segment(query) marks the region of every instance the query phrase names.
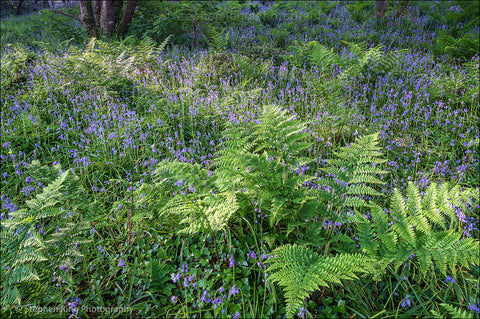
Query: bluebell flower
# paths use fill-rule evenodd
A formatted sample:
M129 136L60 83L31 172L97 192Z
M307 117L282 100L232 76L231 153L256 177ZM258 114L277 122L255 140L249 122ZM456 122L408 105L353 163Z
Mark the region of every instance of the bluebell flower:
M230 289L229 291L229 295L231 296L239 293L239 289L235 287L237 286L233 285Z
M305 318L305 315L306 309L302 307L301 309L300 307L300 311L297 315L301 318Z
M202 294L201 299L200 297L200 301L205 302L206 300L206 296L208 292L208 291L205 290Z
M480 308L475 304L469 304L468 309L471 310L472 310L480 314Z
M407 306L410 307L411 305L410 300L407 296L402 302L401 304L402 308L406 308Z
M180 278L180 274L181 275L179 272L178 274L172 273L171 276L172 281L175 283L177 283Z
M445 283L451 282L454 283L456 282L455 279L449 276L447 276L446 280L445 278Z

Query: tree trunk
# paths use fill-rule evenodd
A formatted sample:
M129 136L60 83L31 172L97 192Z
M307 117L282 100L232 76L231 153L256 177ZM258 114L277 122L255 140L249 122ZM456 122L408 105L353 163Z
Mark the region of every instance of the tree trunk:
M97 31L98 31L96 26L94 14L91 1L89 0L81 0L80 3L80 20L82 24L82 25L87 32L88 37L96 37L97 35Z
M136 7L138 1L136 0L128 0L127 2L122 16L117 29L117 34L124 36L125 34L128 29L130 23L131 23Z
M55 10L47 10L56 13L61 14L80 21L84 29L86 30L88 37L97 37L102 29L103 35L109 37L115 34L122 35L126 33L131 22L135 11L138 0L127 0L124 7L124 0L80 0L80 17L78 17ZM20 7L25 0L18 0L20 1L17 6Z
M114 2L110 0L103 0L102 3L101 15L100 20L100 24L103 31L106 36L111 36L115 30L115 9Z
M387 10L388 6L387 1L385 0L377 0L375 1L376 9L376 14L377 18L383 18Z
M20 15L21 12L21 8L24 2L24 0L19 0L19 1L16 7L15 14L16 16Z

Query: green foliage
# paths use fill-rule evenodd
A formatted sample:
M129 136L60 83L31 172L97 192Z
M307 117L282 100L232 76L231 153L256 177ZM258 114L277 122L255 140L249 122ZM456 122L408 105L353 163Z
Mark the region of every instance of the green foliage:
M390 209L388 214L379 205L373 205L371 211L371 220L364 218L359 223L358 241L363 251L369 256L377 259L377 263L374 267L381 271L391 264L397 269L404 263L413 258L412 262L425 274L437 268L446 277L447 270L455 275L460 266L467 269L471 265L478 265L479 253L479 242L471 237L463 238L463 228L459 213L467 210L466 204L472 203L471 198L475 197L475 191L471 189L461 191L458 185L452 188L446 183L440 187L434 183L430 185L423 196L412 182L408 183L406 200L399 191L395 190L391 199Z
M317 183L325 188L322 192L322 196L327 204L324 214L328 212L340 212L343 207L350 207L358 209L369 206L367 202L363 197L368 196L370 197L383 195L369 185L384 184L377 176L388 173L388 171L381 169L382 163L386 163L386 159L382 158L383 154L378 143L378 134L373 134L358 138L350 147L341 147L339 152L334 152L336 158L327 160L331 167L321 169L331 177L327 179L319 180Z
M32 31L36 32L40 32L46 36L42 37L46 40L48 38L56 40L50 42L60 42L72 39L73 43L78 44L83 44L86 40L86 33L83 29L79 21L66 16L45 10L42 10L40 14L33 17L33 25ZM79 7L74 7L70 8L60 8L59 11L60 11L73 16L80 16L80 12Z
M159 45L147 36L134 47L126 45L122 43L106 42L92 37L87 44L84 50L81 51L73 47L70 47L70 52L62 59L55 60L55 69L51 72L58 72L60 77L70 79L73 86L77 90L82 91L89 85L104 87L108 93L115 97L119 96L125 97L133 93L134 85L132 78L127 75L137 68L141 70L145 69L146 65L155 61L158 56L173 36L169 36ZM98 72L102 72L103 76L98 78Z
M39 302L43 303L62 302L59 289L55 288L55 283L59 283L59 287L72 285L72 276L70 271L78 264L82 256L78 247L88 242L84 237L88 224L83 212L87 207L85 200L86 194L79 183L77 178L68 171L62 173L58 165L52 170L59 175L32 199L26 201L25 206L14 212L10 213L11 218L2 222L3 228L1 232L2 244L1 250L2 286L1 306L7 308L14 305L21 305L27 302L35 303ZM45 174L42 178L48 178L52 174L34 161L31 168Z
M437 79L432 79L432 85L427 89L432 98L441 100L445 102L454 101L458 101L456 105L464 107L467 106L473 119L478 113L478 109L479 103L478 94L480 87L479 58L477 57L468 62L463 63L464 72L460 73L456 72L450 72L450 76ZM453 68L447 67L451 70Z
M194 2L165 2L151 2L141 3L137 12L133 19L129 34L140 36L148 36L158 42L160 42L168 36L173 35L172 43L189 46L205 44L208 40L205 36L208 29L204 26L211 25L215 25L226 26L235 14L231 12L220 11L215 3L210 1Z
M157 170L157 176L161 177L166 173L170 178L161 182L171 184L176 181L182 188L183 196L178 195L166 204L163 214L180 216L180 224L188 224L184 231L195 232L201 229L215 231L225 229L229 220L243 216L251 218L249 209L255 200L268 213L270 225L285 224L285 221L293 220L314 210L316 198L308 196L309 190L302 185L313 178L295 173L300 167L308 162L302 155L302 151L308 148L311 144L303 142L308 134L302 132L305 126L277 107L266 106L257 124L253 125L247 130L242 130L235 126L229 127L225 133L227 140L224 144L224 149L218 152L218 158L214 163L212 173L196 164L180 163L162 163Z
M260 61L265 61L270 60L277 66L281 64L285 60L282 58L283 50L279 48L274 44L270 41L264 42L261 44L255 43L251 41L246 40L236 44L236 48L239 53L248 57L253 60Z
M37 57L35 54L23 46L17 45L13 45L9 44L8 46L11 50L11 52L2 55L1 60L1 84L3 88L10 89L16 86L21 86L27 79L26 73L29 66L33 64Z
M10 199L20 206L16 216L1 224L15 222L20 234L2 233L2 291L12 292L4 301L17 305L2 311L1 317L26 317L29 306L65 306L72 298L80 297L84 306L128 307L127 313L78 313L82 317L222 317L269 318L285 316L287 298L292 316L300 306L313 318L373 317L478 317L472 304L477 305L479 266L470 263L468 241L477 248L477 232L478 209L471 205L453 209L438 199L441 221L431 208L426 185L436 180L477 186L478 155L475 122L478 118L478 58L458 65L431 59L430 48L409 16L375 22L372 2L282 1L275 4L239 1L199 3L152 1L139 1L128 36L120 42L96 40L85 48L84 31L73 34L80 24L63 16L48 13L2 20L2 199L2 218L15 210ZM478 20L477 2L410 2L409 12L430 35L442 28L456 41L476 32ZM47 186L60 177L56 168L26 166L36 158L50 167L55 161L70 169L63 183L72 178L90 192L81 191L81 207L75 208L68 191L61 190L56 205L43 209L30 208L27 204L43 198L40 183ZM362 272L342 272L342 262L360 255L371 262L360 266L370 275L351 280ZM278 246L284 260L268 275L264 262ZM404 216L391 206L393 185L398 185L404 203ZM388 56L386 48L422 48L427 50L403 56ZM83 240L78 249L84 256L61 256L72 245ZM463 53L451 43L442 55ZM407 186L406 179L419 182L418 194ZM338 39L355 43L345 51ZM212 48L209 53L179 46ZM293 55L281 58L290 44ZM385 158L391 175L384 178ZM389 7L397 8L401 1L389 1ZM72 235L89 222L93 225ZM223 303L214 305L215 298L221 298ZM68 272L58 268L73 265ZM380 130L380 138L369 133Z
M448 56L454 61L463 62L471 60L475 55L478 55L478 48L480 44L479 35L478 33L472 33L466 34L460 37L455 37L445 31L440 30L436 38L435 43L432 49L433 53L435 57L440 57L444 55Z
M266 11L260 12L257 15L261 23L266 26L274 27L276 24L278 20L277 11L275 10L278 5L274 5Z
M366 48L366 44L364 43L359 44L343 41L344 43L348 45L356 57L357 58L351 60L348 64L348 68L341 73L340 80L349 80L352 78L358 78L362 79L369 75L369 76L376 75L383 75L396 70L394 69L399 67L399 62L401 54L408 52L408 50L403 50L391 51L384 54L382 45L378 45L369 49Z
M374 15L373 7L374 1L356 1L352 4L350 4L346 5L346 8L350 15L352 19L358 23L361 23L366 20L374 16Z
M350 81L354 78L363 79L367 76L382 75L396 71L399 67L400 56L408 51L406 50L400 50L384 53L382 44L368 49L365 42L359 44L343 41L343 43L349 46L351 51L355 57L349 60L341 57L333 51L333 48L329 49L316 41L311 41L304 44L297 42L288 49L294 54L283 55L283 58L298 67L309 66L315 65L323 70L330 71L333 66L339 66L344 69L338 77L341 82Z
M464 309L458 308L446 303L441 303L439 304L444 311L440 312L440 311L431 310L431 314L436 318L442 318L467 319L471 319L474 317L473 312L468 312Z
M274 273L267 278L285 287L285 295L287 306L287 317L292 318L302 305L305 298L312 292L318 289L322 286L327 286L331 283L341 283L341 280L352 280L357 278L356 273L366 272L367 267L370 261L362 255L358 254L342 254L325 258L306 246L289 245L280 247L271 252L276 256L266 262L272 264L267 270Z
M210 45L214 50L218 52L225 51L229 42L229 32L225 33L221 31L214 27L211 27L206 30L206 34L209 40Z

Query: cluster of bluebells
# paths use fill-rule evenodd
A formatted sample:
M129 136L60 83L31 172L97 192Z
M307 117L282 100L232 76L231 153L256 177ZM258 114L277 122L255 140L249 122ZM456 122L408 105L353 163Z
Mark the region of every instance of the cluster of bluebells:
M479 314L480 314L480 304L471 303L470 305L469 303L468 309L476 312Z
M76 317L78 316L78 310L79 306L82 302L81 298L75 297L77 298L71 297L68 301L67 299L67 304L72 313L68 318L70 319L75 318L81 319L80 317Z
M179 273L171 273L171 279L174 284L181 285L182 289L189 288L199 288L195 290L198 294L196 302L198 306L201 306L202 308L210 306L214 309L223 309L220 311L224 314L225 310L222 306L228 300L235 300L231 298L234 298L241 293L236 284L229 286L223 285L215 290L211 291L198 287L198 279L196 274L190 273L188 264L183 264L181 267ZM172 295L170 299L173 304L177 303L179 296ZM230 258L230 264L232 268L234 264L233 258ZM238 318L239 314L238 313L233 316Z
M411 306L411 302L409 298L407 296L403 301L402 299L401 306L403 308L409 308Z

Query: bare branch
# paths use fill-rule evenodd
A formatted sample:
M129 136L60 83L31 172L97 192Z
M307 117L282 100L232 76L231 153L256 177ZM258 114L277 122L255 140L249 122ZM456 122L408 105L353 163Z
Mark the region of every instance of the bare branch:
M53 12L54 13L61 14L76 20L80 22L81 22L80 18L73 15L69 14L59 11L51 9L45 9L45 11Z

